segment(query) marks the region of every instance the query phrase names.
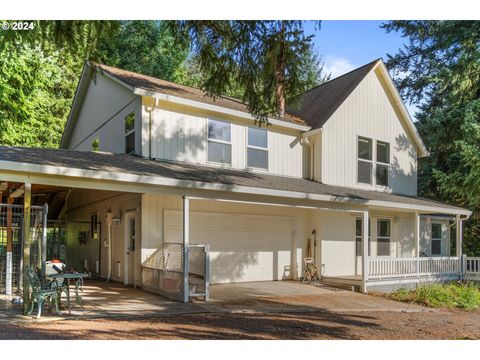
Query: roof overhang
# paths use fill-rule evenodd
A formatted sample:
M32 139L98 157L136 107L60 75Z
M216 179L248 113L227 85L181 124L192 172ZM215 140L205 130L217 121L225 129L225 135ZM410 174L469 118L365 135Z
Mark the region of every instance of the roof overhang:
M34 183L49 185L89 188L122 191L143 193L158 192L158 187L174 189L176 194L182 193L178 190L182 188L185 194L202 191L226 192L239 195L267 196L291 200L316 202L325 202L342 205L360 206L364 208L372 207L403 211L418 211L428 213L439 213L470 216L472 212L466 209L437 206L433 206L377 200L369 200L296 191L291 191L229 184L183 180L158 176L131 174L127 173L80 169L60 166L44 165L1 160L0 165L2 180L23 182L28 181Z

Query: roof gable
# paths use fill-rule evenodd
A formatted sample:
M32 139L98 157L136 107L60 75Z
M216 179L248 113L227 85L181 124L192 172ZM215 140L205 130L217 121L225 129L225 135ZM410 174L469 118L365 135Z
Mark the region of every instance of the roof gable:
M298 109L292 108L287 109L289 112L304 119L313 129L321 128L341 105L364 78L374 67L378 60L372 62L343 75L322 84L308 91L301 95L300 105Z
M424 157L430 155L424 144L401 98L385 65L380 58L374 61L310 90L303 94L298 109L289 109L289 112L304 119L313 129L309 131L315 131L321 129L325 124L365 78L370 72L374 71L378 73L384 84L384 89L392 104L400 120L405 125L408 134L411 138L417 149L419 157Z

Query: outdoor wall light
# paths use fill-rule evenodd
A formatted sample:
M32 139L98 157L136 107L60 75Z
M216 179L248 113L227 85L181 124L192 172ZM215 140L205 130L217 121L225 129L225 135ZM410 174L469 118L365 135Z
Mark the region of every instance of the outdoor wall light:
M120 225L120 221L121 221L120 217L118 215L114 215L116 216L113 216L112 221L113 226L116 227L119 225Z

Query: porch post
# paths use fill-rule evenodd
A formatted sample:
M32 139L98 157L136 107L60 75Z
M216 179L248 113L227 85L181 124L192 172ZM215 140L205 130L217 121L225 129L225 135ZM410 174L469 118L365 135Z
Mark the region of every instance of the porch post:
M369 228L368 230L369 224L369 213L366 209L363 213L363 219L362 223L363 227L362 238L362 292L366 293L367 292L368 270L369 272L368 261L368 240Z
M418 211L415 211L414 232L415 245L416 261L416 272L417 278L419 278L420 272L420 215Z
M456 257L461 258L462 256L462 230L462 222L460 216L461 215L456 215Z
M7 206L7 232L6 261L6 286L5 284L6 291L6 295L12 295L12 285L13 279L12 281L13 269L13 261L12 257L13 253L13 245L12 241L13 236L12 225L13 211L11 206ZM7 203L8 205L12 205L14 199L8 196Z
M189 302L189 222L190 218L189 209L189 200L186 196L182 196L183 204L183 248L184 252L183 263L183 281L184 289L183 293L184 297L184 302L187 303Z
M24 183L24 204L23 227L22 235L23 251L23 270L21 276L24 276L26 267L30 266L30 260L31 232L30 226L31 204L31 183ZM23 281L23 303L24 315L27 315L30 307L30 296L29 281Z
M463 277L464 271L465 270L463 265L464 265L462 249L463 236L462 221L460 215L456 214L456 257L458 258L459 264L459 268L461 276Z
M45 285L46 277L46 268L47 236L48 214L48 203L43 206L42 216L43 214L42 225L42 233L41 254L41 259L42 287L46 286Z

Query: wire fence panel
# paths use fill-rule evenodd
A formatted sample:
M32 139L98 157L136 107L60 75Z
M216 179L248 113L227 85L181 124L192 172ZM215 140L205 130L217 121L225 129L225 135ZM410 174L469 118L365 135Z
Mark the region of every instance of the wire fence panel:
M0 292L10 294L21 291L22 283L22 273L21 269L23 265L23 246L22 242L24 225L24 208L22 205L0 204ZM39 267L40 259L40 248L43 226L43 208L39 206L32 206L30 214L30 266Z
M184 251L183 244L177 243L165 243L162 248L158 249L149 256L142 265L142 288L147 291L153 292L175 300L184 301L184 282L183 271ZM189 250L189 297L201 297L208 301L209 267L209 255L208 246L202 245L190 245Z

